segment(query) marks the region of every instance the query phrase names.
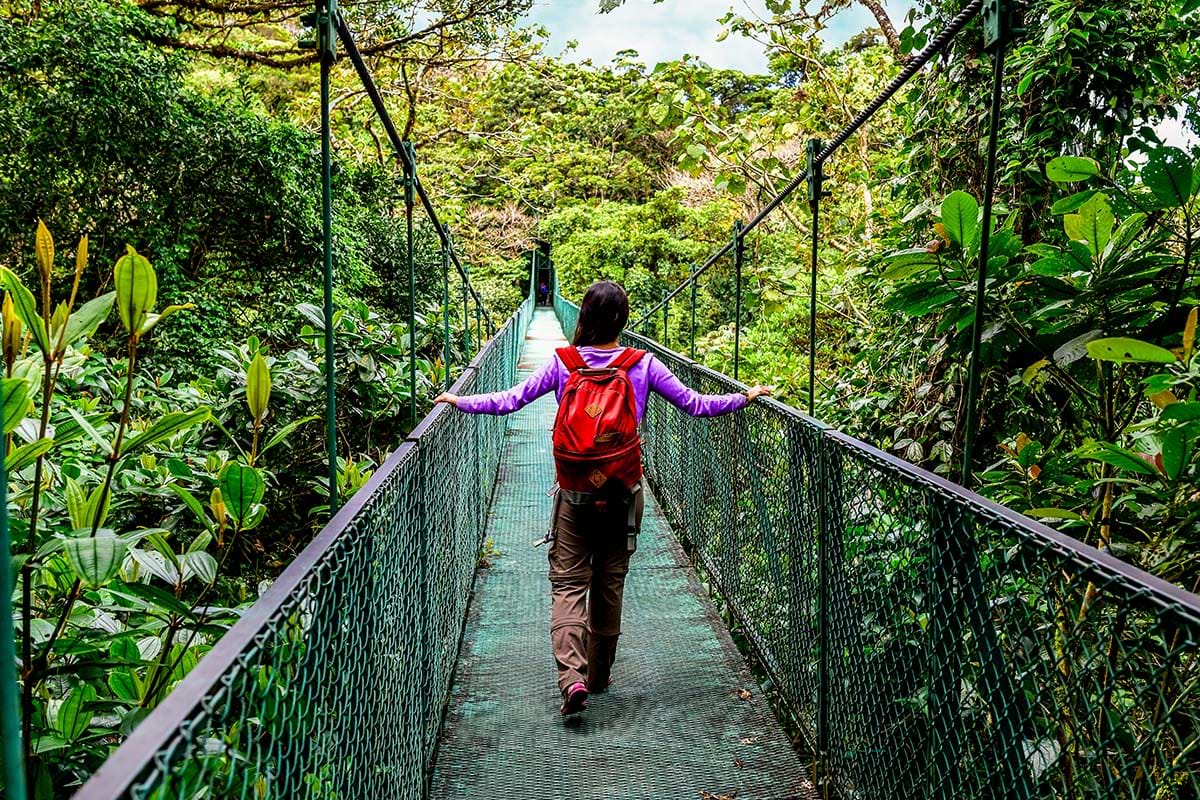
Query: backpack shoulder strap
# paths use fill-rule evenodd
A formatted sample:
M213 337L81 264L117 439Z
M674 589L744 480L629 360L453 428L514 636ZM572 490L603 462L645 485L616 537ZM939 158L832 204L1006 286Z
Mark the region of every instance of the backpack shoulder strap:
M609 366L616 369L627 370L637 364L646 353L646 351L633 348L625 348L625 350L617 356Z
M574 346L569 346L556 349L556 353L568 371L571 372L581 369L585 369L587 365L578 351Z

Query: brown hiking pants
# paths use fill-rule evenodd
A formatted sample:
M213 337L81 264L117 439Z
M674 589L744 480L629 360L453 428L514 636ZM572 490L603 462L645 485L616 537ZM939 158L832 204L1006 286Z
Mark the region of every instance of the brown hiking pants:
M590 504L572 505L560 493L555 499L552 523L553 538L548 551L551 591L551 640L558 671L559 689L564 690L576 682L584 682L591 691L601 691L607 686L621 628L622 596L631 553L627 547L628 505L613 501L602 511ZM643 492L637 492L634 499L637 524L640 529L644 503Z

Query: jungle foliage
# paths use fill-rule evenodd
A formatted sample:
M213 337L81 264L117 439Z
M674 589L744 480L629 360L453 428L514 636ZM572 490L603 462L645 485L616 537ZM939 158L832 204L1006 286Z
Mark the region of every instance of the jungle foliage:
M37 798L77 785L190 668L324 519L321 426L320 198L315 68L301 41L300 5L144 0L7 1L0 29L0 248L4 285L4 419L17 576L18 650ZM1161 136L1164 120L1195 132L1200 118L1200 3L1032 0L1005 79L998 217L994 220L977 479L983 493L1193 590L1200 584L1200 365L1195 338L1200 240L1200 148ZM500 320L524 297L530 247L551 253L563 294L574 298L599 277L621 280L638 309L655 303L805 167L805 143L841 128L963 4L924 0L894 24L880 4L866 4L879 26L832 47L819 34L847 4L771 0L767 17L726 15L726 34L758 41L769 59L765 75L714 68L692 57L650 66L629 50L604 66L546 52L546 32L520 26L521 0L464 0L345 4L403 132L416 143L419 169L484 300ZM961 462L966 366L979 242L988 59L976 25L829 161L819 240L816 416L920 465L950 474ZM408 330L403 185L396 162L347 65L336 65L334 105L337 375L342 495L350 495L410 427L409 397L426 402L468 359L482 332L455 314L448 363L443 362L441 265L435 230L417 224L417 329ZM808 393L810 211L799 193L767 219L747 245L740 374L799 404ZM698 361L728 372L733 362L733 273L726 259L698 283L694 347ZM682 353L692 349L688 292L646 326ZM415 349L421 374L409 385L406 359Z

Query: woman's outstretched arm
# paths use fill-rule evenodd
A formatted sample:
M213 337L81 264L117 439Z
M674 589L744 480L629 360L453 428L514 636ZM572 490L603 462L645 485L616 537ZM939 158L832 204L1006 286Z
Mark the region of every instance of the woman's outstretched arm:
M771 394L771 389L763 386L756 386L744 393L734 393L714 395L707 395L699 393L682 383L665 364L648 354L647 374L649 388L662 396L670 403L691 416L702 417L720 416L740 410L757 397Z
M539 397L553 390L556 385L556 360L551 359L523 382L507 390L485 394L461 396L445 393L438 396L434 401L450 403L465 413L503 415L515 412Z

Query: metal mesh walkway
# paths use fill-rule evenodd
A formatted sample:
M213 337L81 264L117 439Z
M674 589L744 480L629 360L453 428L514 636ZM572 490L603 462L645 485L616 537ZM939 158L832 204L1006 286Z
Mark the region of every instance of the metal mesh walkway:
M811 796L805 769L748 672L729 635L675 541L656 501L648 498L643 529L627 583L622 640L610 693L593 697L589 711L576 721L564 722L557 712L558 694L549 642L549 607L546 550L530 546L548 524L553 469L549 433L556 405L549 395L516 414L510 422L487 533L494 550L490 567L479 572L433 781L433 798L519 797L529 800L736 798L740 800L780 800ZM553 312L539 308L524 343L519 377L527 375L565 342Z

